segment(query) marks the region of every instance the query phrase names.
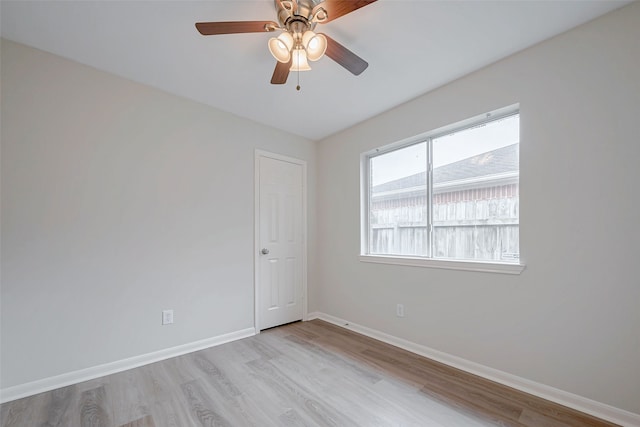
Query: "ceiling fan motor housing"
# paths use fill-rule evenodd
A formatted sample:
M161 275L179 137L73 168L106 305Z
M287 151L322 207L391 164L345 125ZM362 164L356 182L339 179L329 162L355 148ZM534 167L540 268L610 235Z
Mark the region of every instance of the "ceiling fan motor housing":
M312 21L315 6L323 2L318 0L274 0L278 18L281 27L286 28L292 32L300 28L301 24L304 24L304 28L302 32L306 30L312 30L316 27L316 22ZM294 24L297 28L293 28Z

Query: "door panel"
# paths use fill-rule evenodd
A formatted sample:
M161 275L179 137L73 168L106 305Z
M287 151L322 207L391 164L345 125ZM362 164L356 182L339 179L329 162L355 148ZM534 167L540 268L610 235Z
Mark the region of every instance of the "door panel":
M303 165L266 157L259 157L259 201L258 218L260 251L258 266L258 280L260 328L263 329L302 319L303 311L303 234L302 230L303 200Z

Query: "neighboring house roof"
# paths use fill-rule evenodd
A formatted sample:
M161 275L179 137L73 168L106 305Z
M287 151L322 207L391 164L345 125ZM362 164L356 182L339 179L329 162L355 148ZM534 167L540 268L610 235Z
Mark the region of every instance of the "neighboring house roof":
M519 170L519 143L518 143L487 152L443 166L433 169L433 179L434 183L440 183L476 177L500 174Z
M435 184L462 180L477 177L496 175L519 170L519 143L518 143L487 152L433 169L433 178ZM374 193L391 191L395 190L421 186L425 185L426 181L426 172L417 173L403 178L378 185L372 188Z
M415 187L424 186L426 183L426 172L422 172L417 174L412 175L392 181L387 182L373 187L372 190L373 193L384 192Z

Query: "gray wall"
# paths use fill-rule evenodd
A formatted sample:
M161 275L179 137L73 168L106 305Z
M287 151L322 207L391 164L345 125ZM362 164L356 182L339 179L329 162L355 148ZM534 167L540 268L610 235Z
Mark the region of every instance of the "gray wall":
M254 149L258 148L309 160L310 238L313 242L314 207L315 143L249 121L13 42L2 40L2 108L2 300L1 335L3 388L253 327ZM161 309L175 309L175 325L160 326ZM313 287L313 262L308 273ZM314 260L313 246L308 259Z
M319 299L313 301L312 308L455 356L640 414L640 279L636 268L640 230L639 220L640 146L638 126L640 115L640 3L635 3L515 55L320 142L318 149L318 231ZM520 188L520 253L527 268L520 276L359 263L360 237L359 157L362 152L517 102L521 105ZM406 318L395 318L395 303L404 303Z

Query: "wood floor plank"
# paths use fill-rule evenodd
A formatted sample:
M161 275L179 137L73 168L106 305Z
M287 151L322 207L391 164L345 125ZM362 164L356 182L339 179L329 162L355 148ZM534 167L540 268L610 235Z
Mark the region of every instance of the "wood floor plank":
M264 383L276 393L281 396L283 396L292 403L303 409L306 414L318 425L333 426L344 426L357 425L326 402L323 397L318 395L317 391L310 390L295 379L289 377L267 360L258 360L246 363L256 375L256 378Z
M449 397L455 396L458 399L465 402L475 402L476 407L483 408L485 412L498 415L502 419L509 419L517 422L522 412L522 407L487 390L459 382L455 376L428 369L424 366L378 352L371 350L366 350L363 354L369 356L370 360L375 360L382 364L397 369L401 372L412 375L425 385L421 390L425 392L432 390L446 390Z
M271 389L255 378L255 374L246 366L246 362L240 363L231 355L220 351L216 348L202 351L206 356L215 363L217 368L224 373L225 378L240 391L240 395L220 395L220 388L213 387L216 393L235 407L236 412L246 411L253 414L254 418L260 426L277 426L281 425L278 421L279 417L287 410L291 408L291 402L274 395ZM264 360L260 356L252 360Z
M164 361L168 363L159 362L138 368L139 374L138 378L140 391L146 397L146 401L148 405L152 406L159 403L163 403L174 398L173 391L178 389L177 385L179 382L169 373L169 369L174 365L168 361Z
M409 425L418 421L402 407L394 405L392 401L381 396L369 386L382 380L381 376L369 368L345 359L341 355L329 354L322 348L302 339L291 339L292 335L284 335L284 343L287 347L287 357L273 359L271 363L283 370L310 389L314 387L324 391L324 399L359 425L394 425L399 423ZM332 393L332 390L341 390L341 393Z
M41 410L47 403L49 396L45 393L32 396L15 401L8 404L3 404L0 408L0 413L2 421L2 427L17 427L39 425L44 418Z
M288 409L282 414L278 418L282 426L291 427L301 427L309 425L302 419L297 411L293 409Z
M199 352L192 355L192 360L201 373L221 394L230 397L230 398L240 396L241 394L240 390L231 382L230 382L225 373L220 370L213 362L209 360L204 352Z
M148 415L141 418L122 425L119 427L156 427L152 416Z
M179 390L164 397L161 402L157 401L151 405L150 410L152 416L156 423L156 427L173 427L194 426L199 425L194 415L192 415L187 401L181 389L178 385Z
M298 347L304 348L306 352L316 355L320 358L335 366L339 366L359 376L364 380L371 384L374 384L383 378L374 370L355 361L351 358L327 350L321 346L311 342L306 341L292 335L285 335L285 340L293 342Z
M97 388L83 392L81 396L80 409L80 425L83 427L109 427L113 426L111 413L112 409L106 393L105 386L101 386Z
M114 408L118 408L113 415L113 423L117 426L126 424L134 420L144 419L146 416L150 415L147 400L148 395L144 393L143 386L144 382L143 378L144 370L137 369L133 369L113 375L109 384L104 386L111 398L111 402Z
M524 409L519 420L522 424L531 427L571 427L571 425L565 423L552 418L548 417L541 413L537 413L528 409Z
M232 425L255 426L262 426L265 424L262 419L261 413L253 399L248 399L239 389L241 383L236 384L231 381L229 376L223 367L215 365L213 361L218 362L213 352L199 352L193 354L193 365L200 371L202 381L200 384L210 399L218 405L220 415L229 421Z
M295 382L305 391L320 390L323 402L333 411L337 414L341 414L358 425L379 426L393 426L391 418L398 418L398 412L388 409L388 402L379 398L369 387L358 380L349 379L349 369L344 367L325 368L310 374L308 366L312 363L309 359L298 360L298 358L292 358L272 359L269 363L289 378L295 378ZM331 391L339 388L343 393L331 393Z
M460 398L456 393L443 388L433 387L426 387L421 390L424 394L454 409L459 412L464 414L476 420L481 420L489 422L493 425L501 426L520 427L525 425L516 420L499 412L494 412L488 409L481 403L474 401L470 402Z
M268 360L274 357L276 357L282 354L278 349L264 343L262 339L261 340L261 335L257 335L254 339L247 340L243 340L244 345L248 347L260 356L260 357Z
M180 385L184 378L176 368L176 359L172 359L156 363L139 368L139 387L146 400L147 410L157 426L174 427L197 425L196 419L192 416Z
M44 409L42 420L40 424L43 427L67 427L75 424L72 413L78 397L77 387L73 385L51 391L51 392L46 395L50 398Z
M391 426L484 427L496 425L538 427L609 427L613 424L499 384L319 320L291 324L265 331L255 336L34 396L0 405L0 427L31 426L179 427L202 426Z
M190 409L201 426L206 427L211 427L218 426L223 427L232 426L232 424L219 413L219 409L215 407L215 406L208 396L204 391L200 380L194 380L190 382L182 384L181 387L187 400Z
M434 424L449 427L484 427L496 425L494 423L477 417L473 414L459 410L437 399L425 398L425 395L410 385L390 378L377 383L374 387L381 395L390 399L395 405L400 405L415 416L419 420L431 420Z

